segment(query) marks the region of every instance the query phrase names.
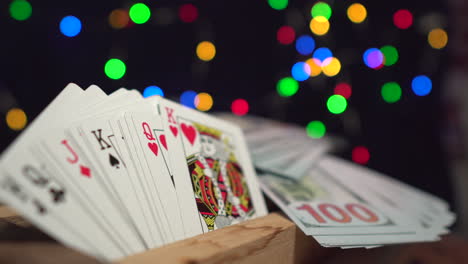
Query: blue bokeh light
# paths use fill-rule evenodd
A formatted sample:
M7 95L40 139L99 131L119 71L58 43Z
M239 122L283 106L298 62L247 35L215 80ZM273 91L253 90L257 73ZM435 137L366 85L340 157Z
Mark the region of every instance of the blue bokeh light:
M303 81L307 80L310 76L311 71L309 66L307 63L303 62L298 62L294 64L291 70L291 74L294 79L298 81Z
M432 88L432 82L430 78L424 75L418 75L420 76L416 76L412 81L412 89L414 93L418 96L425 96L429 94L431 92Z
M296 48L297 52L303 55L308 55L312 54L312 53L315 48L315 41L311 36L305 35L301 35L296 41Z
M316 49L313 54L313 58L318 60L321 62L328 58L333 57L333 54L330 49L329 49L325 47L321 47L321 48Z
M371 48L367 50L364 52L363 57L364 62L368 67L373 69L377 69L383 66L384 59L384 55L383 54L379 49L375 48Z
M70 37L74 37L78 35L81 31L82 27L82 23L81 22L77 17L73 16L66 16L61 20L60 25L60 30L65 36Z
M160 87L156 86L147 86L143 92L143 97L146 98L152 96L158 95L164 97L164 93L162 89Z
M185 106L192 108L195 108L195 99L197 95L197 93L193 91L189 90L184 92L183 92L180 97L180 103Z

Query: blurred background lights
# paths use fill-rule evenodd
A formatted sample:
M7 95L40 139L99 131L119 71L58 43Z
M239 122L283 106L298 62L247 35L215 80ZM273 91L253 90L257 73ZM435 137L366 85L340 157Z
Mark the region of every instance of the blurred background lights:
M249 111L249 106L248 102L244 99L237 99L233 101L231 105L231 109L233 113L234 114L240 116L246 115Z
M60 25L60 30L62 34L68 37L74 37L78 35L81 31L82 27L82 23L81 22L77 17L73 16L66 16L61 20Z
M207 93L199 93L195 98L195 105L198 110L203 111L208 111L212 108L213 104L213 99L211 95Z
M306 132L309 137L317 139L321 138L325 135L326 131L326 127L323 122L319 121L312 121L308 123L306 127Z
M332 57L325 59L322 64L322 70L325 75L329 77L331 77L335 76L339 73L341 69L341 65L340 61L336 58L335 57Z
M128 24L130 20L128 13L129 12L123 9L116 9L112 11L109 16L109 23L112 28L116 29L120 29L125 28Z
M344 98L349 99L352 94L352 88L350 84L343 82L338 84L337 84L334 89L334 94L343 96Z
M212 43L208 41L203 41L198 44L196 48L196 53L199 59L205 61L210 61L215 57L216 53L216 49L213 43Z
M268 5L269 3L270 7L276 10L281 10L285 9L288 5L288 0L268 0Z
M383 46L380 50L383 55L384 60L383 63L386 66L391 66L395 64L398 60L399 59L399 55L398 51L395 47L390 45L385 45L387 46Z
M363 59L366 66L373 69L377 69L383 66L384 58L383 54L379 49L375 48L371 48L367 50L366 50L363 56Z
M295 31L292 27L288 26L283 26L279 28L277 32L277 39L279 43L284 45L288 45L294 42L295 38Z
M367 15L367 11L365 7L362 4L358 3L353 3L355 4L350 5L347 10L347 15L350 21L354 23L361 23L366 19Z
M180 97L180 103L185 106L191 108L195 108L195 99L197 95L197 93L193 91L189 90L187 90L182 93Z
M105 73L108 78L113 79L115 80L120 79L125 75L126 71L126 66L124 62L118 59L113 58L107 61L104 68Z
M366 147L362 146L357 146L353 148L352 153L352 160L356 163L364 165L368 163L370 159L370 155L369 151Z
M340 114L344 112L346 110L347 106L347 102L346 98L340 95L333 95L329 97L327 101L327 107L330 112L334 114Z
M330 23L329 22L325 17L321 16L316 16L318 17L314 17L310 22L309 26L311 31L316 35L320 36L324 35L328 33L330 27Z
M310 76L311 72L310 68L308 64L304 62L298 62L294 64L291 70L291 74L294 79L298 81L303 81L307 80Z
M294 79L290 77L287 77L280 79L277 84L277 91L280 96L284 97L288 97L292 96L297 93L297 92L299 88L299 83Z
M132 5L129 11L129 15L131 20L136 24L143 24L147 22L150 19L151 15L151 11L148 6L142 3L137 3L133 5Z
M421 76L416 76L412 81L412 89L415 94L419 96L425 96L429 94L431 92L432 88L432 82L430 78L424 75L419 75Z
M296 51L302 55L308 55L312 54L312 53L315 48L315 41L311 36L305 35L303 35L296 39Z
M145 98L153 96L158 95L163 97L164 96L164 92L163 91L160 87L156 86L149 86L145 88L143 92L143 97Z
M310 69L310 76L313 77L320 75L321 71L322 73L322 69L321 65L322 63L318 60L314 58L311 58L307 60L306 63L309 67Z
M431 30L428 35L428 41L431 47L435 49L440 49L444 48L447 44L448 40L448 36L446 31L440 28L436 28L436 29Z
M321 47L321 48L316 49L313 54L313 58L317 60L321 63L326 59L332 57L333 55L330 49L329 49L325 47Z
M32 7L30 3L28 1L24 0L15 0L13 1L12 1L9 7L9 11L12 18L19 21L23 21L29 19L32 13Z
M321 16L329 20L332 14L332 10L330 6L327 3L323 2L318 2L314 4L311 10L311 16L314 18L320 16Z
M17 131L21 130L26 126L27 122L27 117L25 113L22 109L16 108L12 108L7 112L6 117L6 122L8 127L12 130Z
M387 82L382 86L381 91L381 95L384 101L388 103L393 103L398 102L401 98L402 92L401 88L399 84L395 82Z
M393 16L393 22L396 27L400 29L406 29L410 27L413 23L413 16L411 12L409 10L405 9L401 9L397 11L396 11Z
M191 23L195 21L198 17L198 11L197 7L192 4L183 4L179 9L179 17L181 21L187 23Z

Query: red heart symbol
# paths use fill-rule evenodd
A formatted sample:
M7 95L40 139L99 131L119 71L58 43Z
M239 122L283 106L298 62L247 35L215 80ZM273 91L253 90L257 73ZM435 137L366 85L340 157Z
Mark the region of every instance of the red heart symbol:
M177 137L178 131L177 127L173 126L170 126L170 129L175 137Z
M169 148L167 148L167 144L166 140L165 135L160 135L159 138L161 143L166 150Z
M183 123L181 124L181 128L184 134L190 143L193 145L196 137L196 131L194 127L190 125L187 125Z
M148 146L153 153L157 156L158 154L158 147L156 143L148 143Z

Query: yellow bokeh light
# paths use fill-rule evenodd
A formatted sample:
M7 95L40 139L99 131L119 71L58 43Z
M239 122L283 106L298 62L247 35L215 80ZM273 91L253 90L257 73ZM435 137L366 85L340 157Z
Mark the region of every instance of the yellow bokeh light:
M309 66L310 70L310 75L311 77L315 77L319 75L322 71L322 69L320 65L320 63L317 59L311 58L307 60L306 63Z
M354 23L361 23L366 19L367 15L367 11L365 7L361 4L359 3L355 3L351 5L350 5L348 9L347 10L347 15L351 22L352 21Z
M320 36L324 35L329 31L330 25L329 21L324 17L322 16L317 16L311 20L309 26L311 31L316 35Z
M16 108L12 108L7 112L6 117L6 122L9 128L16 131L22 130L26 125L27 123L27 117L25 113L22 109Z
M210 61L215 57L216 53L216 49L213 43L212 43L208 41L203 41L198 44L196 49L196 53L199 59L205 61Z
M195 105L198 110L203 111L208 111L212 108L213 104L213 101L212 96L207 93L199 93L195 98Z
M445 47L447 45L448 41L448 36L445 30L438 28L431 30L429 34L428 35L428 41L431 47L432 47L435 49L441 49Z
M109 16L109 23L112 28L117 29L121 29L127 26L129 22L129 16L128 11L127 11L123 9L114 9Z
M331 77L335 76L339 73L341 69L341 65L340 61L336 58L334 57L329 58L325 59L322 65L322 70L325 75L329 77Z

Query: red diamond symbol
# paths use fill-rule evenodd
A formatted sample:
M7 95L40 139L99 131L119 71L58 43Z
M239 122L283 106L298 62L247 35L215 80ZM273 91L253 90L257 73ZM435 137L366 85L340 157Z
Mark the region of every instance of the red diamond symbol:
M87 178L91 178L91 171L88 167L81 165L80 166L80 173L84 176L89 177Z

